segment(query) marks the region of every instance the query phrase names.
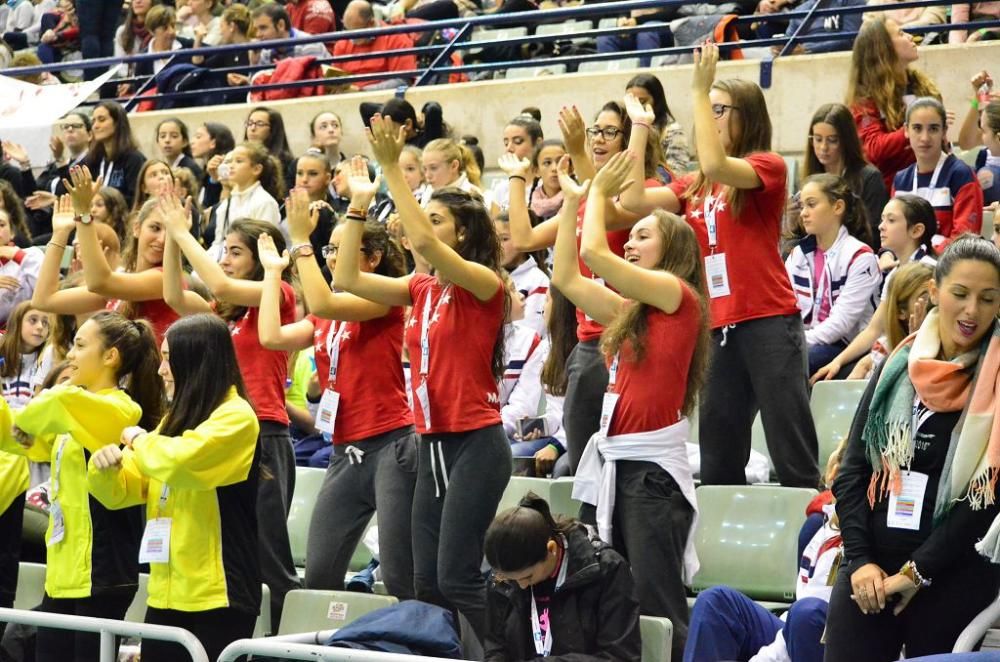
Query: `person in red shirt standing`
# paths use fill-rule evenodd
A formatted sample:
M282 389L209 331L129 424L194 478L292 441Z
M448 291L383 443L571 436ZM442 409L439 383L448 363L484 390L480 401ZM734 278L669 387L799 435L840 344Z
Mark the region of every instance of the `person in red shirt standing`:
M285 401L285 383L287 375L287 354L283 351L272 351L261 345L258 333L259 308L264 292L264 269L258 253L258 238L266 233L283 251L285 243L281 232L271 223L243 218L233 221L225 237L225 252L218 264L189 232L190 216L172 191L168 190L159 199L160 212L168 235L164 252L163 299L181 315L215 312L228 323L245 385L260 424L260 453L261 479L258 483L256 510L259 535L258 547L262 580L271 590L272 623L277 626L286 592L301 587L292 558L286 523L295 484L295 465ZM200 298L180 299L182 253L216 298L212 305ZM295 316L295 292L288 282L282 281L279 309L282 323L291 323Z
M348 56L366 53L389 51L401 51L398 55L335 62L336 66L352 75L357 75L390 72L406 72L416 70L416 57L408 51L413 48L412 36L403 32L362 39L340 39L334 43L333 54L337 56ZM370 29L378 27L371 4L366 0L353 0L346 8L343 18L344 29L350 31ZM370 80L352 83L354 87L368 90L391 89L411 84L412 78L408 75L403 76Z
M573 497L596 507L596 519L600 536L630 561L636 581L636 591L642 614L669 617L674 626L673 659L682 658L687 631L688 611L685 588L698 569L692 533L696 512L694 485L685 445L691 437L688 416L692 414L705 374L710 349L705 275L695 231L678 216L658 210L634 223L624 247L624 258L610 248L605 221L606 211L628 177L633 153L617 153L594 177L584 217L579 255L594 276L584 276L577 262L575 210L588 185L575 184L566 172L566 158L561 165L561 186L565 196L555 248L553 284L590 317L604 326L600 348L609 367L608 389L603 398L600 427L587 445L577 471Z
M285 5L285 9L291 21L291 26L295 29L313 35L330 33L336 31L336 16L333 8L328 0L289 0ZM327 42L325 46L329 52L333 53L333 42Z
M509 304L499 273L501 256L499 238L482 198L453 187L436 190L425 210L419 207L397 161L405 143L405 128L376 113L367 135L383 172L411 247L434 268L434 275L417 274L394 279L360 270L359 262L365 210L351 208L347 213L348 225L341 242L334 278L337 287L386 306L413 306L404 336L411 364L414 417L421 437L412 518L415 589L417 599L455 609L467 619L481 642L485 637L486 585L480 569L485 535L511 474L511 452L500 418L498 382L503 373L504 340L503 323Z
M261 343L269 349L291 351L315 346L316 372L322 394L317 415L317 428L334 443L331 461L315 504L307 542L305 585L309 589L342 590L350 559L374 513L378 519L380 573L389 593L402 600L414 598L411 514L416 475L417 442L400 359L404 329L404 309L400 306L386 306L343 292L332 292L312 254L313 245L310 241L318 219L317 211L310 212L309 195L304 189L293 190L287 207L292 246L289 254L279 255L270 240L262 234L259 253L266 270L258 323ZM347 229L364 228L358 258L362 270L393 278L405 275L403 254L390 238L384 224L359 222L336 227L322 250L331 273L336 269L341 241ZM282 326L279 313L279 282L291 259L295 262L310 314L300 321ZM356 155L352 164L352 207L366 210L378 186L369 180L365 161Z
M899 24L881 17L864 22L854 43L850 70L846 104L851 110L868 161L881 171L887 191L891 188L895 174L915 162L915 157L904 131L904 115L909 104L918 97L932 96L940 100L941 96L937 87L924 73L910 66L919 57L912 36L902 30Z

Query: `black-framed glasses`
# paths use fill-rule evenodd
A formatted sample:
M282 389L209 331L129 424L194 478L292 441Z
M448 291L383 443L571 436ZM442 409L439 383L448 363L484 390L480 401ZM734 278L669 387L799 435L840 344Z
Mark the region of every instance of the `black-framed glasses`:
M251 120L247 120L245 123L246 128L262 128L271 127L270 123L263 121Z
M328 259L332 257L336 257L339 251L339 247L332 245L324 245L321 249L321 254L324 259Z
M713 114L716 119L723 117L727 110L728 109L739 109L739 107L734 105L717 103L711 106Z
M82 123L76 122L65 122L60 125L63 130L83 130L86 126Z
M594 139L601 135L606 141L611 141L624 133L623 130L615 127L595 127L597 126L586 129L586 133L589 138Z

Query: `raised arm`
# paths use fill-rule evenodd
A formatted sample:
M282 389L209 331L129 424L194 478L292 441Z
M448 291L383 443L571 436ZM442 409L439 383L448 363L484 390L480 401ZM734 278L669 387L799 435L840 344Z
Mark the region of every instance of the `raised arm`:
M555 246L554 266L552 278L552 284L587 315L602 325L610 323L618 313L624 300L618 295L594 280L585 277L580 273L576 237L576 220L579 201L586 194L589 183L577 184L568 175L569 160L565 155L560 161L559 167L560 179L564 196L563 204L557 216L559 228Z
M558 223L553 219L547 220L534 227L531 225L526 198L527 179L530 175L531 167L529 159L521 159L510 153L505 153L499 158L498 165L508 175L510 196L508 215L512 243L517 251L528 252L554 246Z
M696 145L700 167L705 176L712 181L738 189L754 189L762 186L762 181L748 162L744 159L727 156L717 130L715 118L709 94L715 79L716 67L719 57L718 46L711 42L707 42L694 51L694 67L692 79L692 95ZM733 112L735 108L727 108L725 112ZM736 108L735 112L742 112Z
M967 112L959 131L958 138L958 144L964 151L982 145L982 138L979 128L979 121L980 113L983 109L983 105L978 99L979 88L983 85L988 83L992 87L992 78L986 70L982 70L973 77L970 82L973 90L973 102ZM1000 94L995 96L1000 99ZM995 95L991 92L991 97Z
M434 268L440 277L468 291L481 301L486 301L495 296L501 284L498 275L488 267L465 259L438 237L434 231L434 224L444 219L432 218L418 204L405 180L398 162L398 157L405 143L404 127L398 127L389 119L376 115L371 122L371 128L366 130L374 153L382 168L392 197L396 204L407 237L413 249L424 257Z
M655 116L651 107L643 104L629 92L623 101L631 123L631 132L627 150L634 155L629 173L630 185L621 192L616 210L619 217L631 218L627 225L620 221L616 223L608 223L608 229L618 229L622 227L630 227L635 220L649 214L655 209L659 208L672 213L679 213L681 205L679 200L669 186L650 188L644 186L645 174L644 170L645 156L649 142L649 136Z
M576 106L564 107L559 111L558 122L567 152L572 160L575 174L579 181L590 181L596 173L596 169L586 151L586 126L581 114Z
M86 314L103 309L107 302L106 298L91 292L85 287L76 287L60 291L60 269L64 254L74 227L72 200L66 194L57 201L52 220L53 233L46 248L31 301L32 308L58 314Z
M112 271L101 246L93 222L89 217L91 203L101 184L100 179L94 181L87 166L74 166L70 171L70 181L64 182L72 200L75 219L81 220L76 225L84 276L88 290L103 297L131 301L144 301L161 299L163 288L162 276L157 270L145 270L141 272Z
M612 252L608 243L605 219L606 202L631 183L626 181L634 156L626 151L612 157L597 174L590 188L590 196L585 214L581 242L581 257L591 270L613 287L624 297L652 305L669 314L676 312L682 302L682 284L676 276L667 271L646 268L628 262ZM644 225L633 229L631 241L641 246L658 230ZM640 251L640 258L645 257Z
M289 265L288 251L279 256L271 236L265 233L258 238L258 252L261 263L264 268L263 290L258 313L258 335L261 346L272 350L293 351L308 348L312 344L314 328L313 323L307 319L285 325L281 324L280 310L282 301L281 278L283 272ZM309 260L315 266L316 260Z
M163 192L160 198L159 206L167 233L188 260L199 276L216 298L238 306L259 307L263 286L263 282L233 278L226 275L219 264L206 252L189 231L191 220L190 214L173 192Z
M348 321L363 321L380 318L389 312L388 306L345 292L334 292L327 284L315 259L301 259L306 257L295 251L293 258L296 264L308 308L313 314L328 319ZM286 208L289 228L293 246L308 246L310 237L316 226L317 211L310 208L306 191L293 190ZM379 181L372 182L369 178L367 166L361 157L355 156L347 167L351 197L350 209L354 211L351 215L365 217L361 210L367 210L379 186ZM408 288L398 287L396 294L409 298ZM361 226L363 233L364 221L354 220L349 224ZM388 286L399 286L397 279L390 279ZM345 252L338 247L338 263ZM365 259L372 260L375 256L366 255Z

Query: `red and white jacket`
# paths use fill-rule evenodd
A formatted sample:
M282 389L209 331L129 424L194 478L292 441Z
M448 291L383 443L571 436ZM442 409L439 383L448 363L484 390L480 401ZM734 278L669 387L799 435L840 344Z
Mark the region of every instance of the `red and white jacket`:
M30 300L34 291L44 254L38 247L30 247L25 249L18 249L12 259L0 259L0 275L18 278L19 284L15 290L0 290L0 323L4 324L15 306L23 301Z
M881 274L877 260L871 248L849 234L847 228L842 226L835 242L825 253L824 275L821 283L814 282L816 238L810 235L803 239L787 258L785 264L805 328L805 335L808 345L831 344L842 340L849 341L864 329L872 317L880 296ZM822 322L816 320L819 306L825 301L829 306L829 314Z
M541 336L547 335L544 317L544 306L550 282L549 278L538 266L534 258L529 255L524 262L509 273L518 291L524 298L524 317L520 323L531 328Z
M516 431L516 423L520 418L537 416L542 397L541 370L549 351L549 345L530 327L517 323L505 325L505 371L500 387L501 418L506 433L510 436Z

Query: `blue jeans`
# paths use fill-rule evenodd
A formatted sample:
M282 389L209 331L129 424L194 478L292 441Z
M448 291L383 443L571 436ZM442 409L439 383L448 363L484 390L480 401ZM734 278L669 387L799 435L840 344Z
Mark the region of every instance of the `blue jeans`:
M846 348L847 344L841 341L831 344L817 344L808 346L808 372L810 376L833 360Z
M625 53L633 51L642 51L662 48L671 45L672 39L665 23L664 29L647 31L622 35L597 36L597 53L609 53L616 52ZM641 66L646 67L650 66L651 56L641 56L640 61Z
M773 643L778 632L782 631L789 655L796 662L823 662L824 647L820 642L826 622L827 602L817 598L806 598L795 602L790 609L785 622L744 595L728 587L721 586L712 588L700 594L693 608L683 662L702 662L706 660L748 660L764 646Z
M528 441L514 442L510 443L512 456L516 458L521 457L534 457L535 453L544 448L554 441L552 437L544 437L537 439Z

